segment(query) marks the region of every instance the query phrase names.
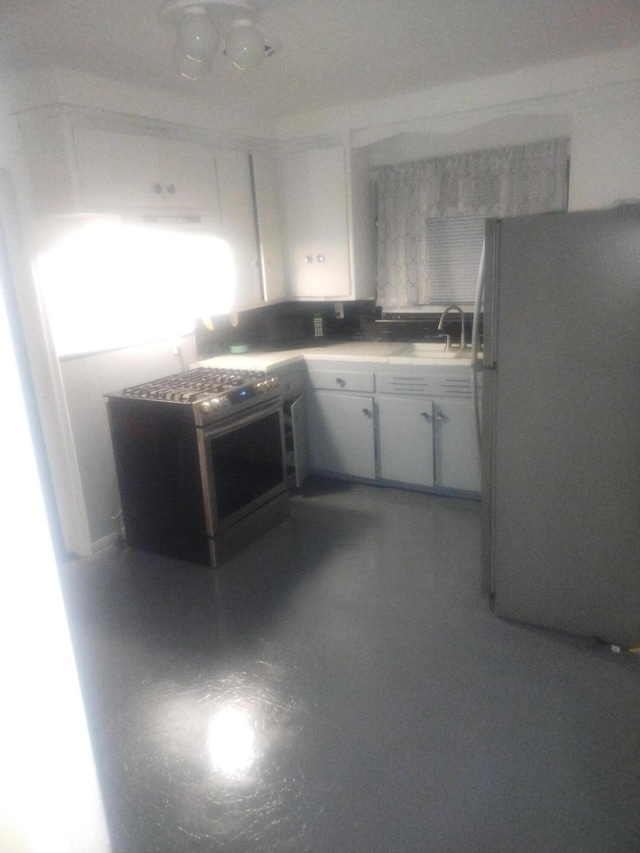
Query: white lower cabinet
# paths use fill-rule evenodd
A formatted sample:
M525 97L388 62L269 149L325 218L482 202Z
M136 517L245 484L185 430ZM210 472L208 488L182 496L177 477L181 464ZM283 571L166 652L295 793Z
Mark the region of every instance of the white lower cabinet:
M278 376L283 396L284 421L287 479L288 485L292 487L300 487L306 478L308 470L309 462L307 419L307 408L304 387L304 372L300 365L291 367L285 367L274 371Z
M376 473L374 422L374 402L372 397L352 395L344 392L314 391L309 394L308 406L309 426L309 450L310 468L320 472L374 480Z
M307 420L305 396L300 396L290 406L291 424L291 450L293 454L292 463L292 484L299 488L307 477L308 467ZM289 463L289 456L287 455L288 471L290 467ZM286 453L289 454L289 448Z
M427 489L472 493L480 492L480 463L469 371L465 368L409 367L381 369L379 365L366 367L360 363L327 364L315 362L309 370L309 436L310 468L319 472Z
M432 487L434 483L434 450L433 405L432 401L390 397L379 397L377 403L379 451L379 474L382 479L426 487Z
M475 492L480 492L480 456L477 437L475 416L471 401L467 399L445 399L438 399L434 406L434 427L435 485L444 488Z

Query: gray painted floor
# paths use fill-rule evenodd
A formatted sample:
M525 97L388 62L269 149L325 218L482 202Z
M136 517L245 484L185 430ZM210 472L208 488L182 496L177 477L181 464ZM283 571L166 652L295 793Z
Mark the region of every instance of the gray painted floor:
M495 619L481 593L479 507L476 502L317 480L293 499L290 519L216 571L125 549L112 550L61 569L115 853L307 853L630 853L640 850L640 660L591 643Z

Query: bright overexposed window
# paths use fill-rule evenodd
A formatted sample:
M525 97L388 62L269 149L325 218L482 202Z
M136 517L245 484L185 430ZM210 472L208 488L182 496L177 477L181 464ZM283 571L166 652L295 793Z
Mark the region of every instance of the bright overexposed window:
M185 226L168 227L156 224L135 224L105 219L74 223L39 256L38 275L58 355L100 351L179 336L191 332L196 318L229 312L233 301L237 274L231 250L225 241L202 228L195 230Z

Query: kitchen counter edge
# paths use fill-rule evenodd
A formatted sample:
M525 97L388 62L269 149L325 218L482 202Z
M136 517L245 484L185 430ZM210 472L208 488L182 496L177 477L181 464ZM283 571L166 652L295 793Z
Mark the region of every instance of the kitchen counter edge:
M215 367L229 369L240 369L259 370L267 372L305 362L338 360L360 363L398 364L449 367L471 367L471 354L457 355L452 358L430 357L402 355L402 351L408 347L405 343L358 342L345 343L291 350L273 351L263 351L257 350L242 354L224 354L202 360L194 366Z

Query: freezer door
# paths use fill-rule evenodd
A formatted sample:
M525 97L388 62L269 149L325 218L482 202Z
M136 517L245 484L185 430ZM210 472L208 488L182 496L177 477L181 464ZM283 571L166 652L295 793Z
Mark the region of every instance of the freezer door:
M491 571L497 615L629 646L640 642L640 393L640 207L613 210L501 220L497 227L491 343L495 366L489 404L492 420L489 494Z

